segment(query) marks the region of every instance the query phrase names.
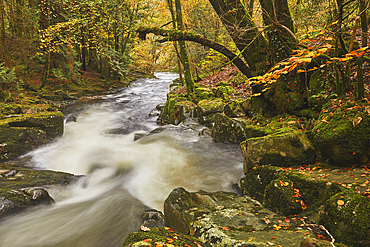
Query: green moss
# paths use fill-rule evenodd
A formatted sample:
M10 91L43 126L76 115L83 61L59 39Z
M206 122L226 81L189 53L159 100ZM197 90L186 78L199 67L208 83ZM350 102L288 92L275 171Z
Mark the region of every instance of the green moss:
M350 189L344 189L342 193L337 193L328 200L325 205L325 213L320 220L320 223L325 225L338 241L348 244L351 246L362 246L360 247L370 246L370 224L369 226L370 218L370 201L365 197L356 193ZM339 201L343 201L343 205L340 205Z
M125 240L122 246L144 246L146 245L151 246L155 245L170 246L170 245L175 246L203 246L201 242L197 239L191 236L180 233L175 232L171 229L167 227L161 227L157 228L150 228L150 231L140 231L129 234Z
M364 110L366 106L364 103L355 105L353 102L339 103L339 100L335 100L326 105L312 131L313 141L318 150L320 155L323 160L327 159L331 162L337 165L341 165L345 166L354 163L359 163L366 162L370 157L366 157L369 151L368 144L370 141L370 115ZM353 121L356 119L362 119L356 126Z

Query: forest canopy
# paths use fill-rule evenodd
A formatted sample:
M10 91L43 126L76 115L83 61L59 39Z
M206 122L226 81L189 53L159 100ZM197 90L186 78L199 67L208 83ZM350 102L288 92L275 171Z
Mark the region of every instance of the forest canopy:
M195 81L208 76L233 63L245 77L245 83L264 84L265 89L282 75L296 78L300 77L300 83L305 84L313 72L318 70L328 75L328 87L338 94L344 94L349 90L355 91L357 100L364 97L363 64L370 60L366 55L367 47L367 36L368 2L361 0L329 0L325 1L307 0L285 0L281 1L251 0L225 0L221 1L209 0L84 0L80 1L72 0L0 0L0 43L2 100L9 100L24 89L31 87L37 90L41 90L52 84L62 89L65 84L77 86L83 84L84 76L93 71L95 77L112 82L122 80L133 73L152 74L156 71L167 71L178 72L186 83L188 93L192 92ZM352 83L351 68L356 68L356 84ZM146 40L141 40L144 34Z

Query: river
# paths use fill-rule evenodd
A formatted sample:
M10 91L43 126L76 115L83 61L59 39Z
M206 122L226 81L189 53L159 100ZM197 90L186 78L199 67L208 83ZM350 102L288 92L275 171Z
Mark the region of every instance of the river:
M121 246L128 233L139 230L141 222L141 215L145 209L163 210L163 202L174 188L183 187L189 191L233 191L232 184L238 183L243 174L242 156L239 146L215 143L211 137L199 135L202 126L191 120L177 126L169 125L162 128L156 124L157 116L149 116L157 104L165 102L169 86L176 75L168 73L156 73L157 79L140 79L132 83L130 87L124 88L113 94L104 96L95 103L72 107L65 112L65 116L72 114L78 118L76 122L71 121L66 123L63 137L48 145L40 148L27 155L31 157L28 165L40 169L48 169L82 175L77 182L64 189L50 189L49 193L55 200L54 205L37 207L0 223L0 246L5 247L52 247L96 247ZM155 133L134 141L135 133L147 133L157 128L164 129Z

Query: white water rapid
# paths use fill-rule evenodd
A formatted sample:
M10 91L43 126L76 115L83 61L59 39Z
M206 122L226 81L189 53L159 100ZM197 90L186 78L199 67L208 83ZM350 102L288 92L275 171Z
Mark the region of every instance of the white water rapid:
M83 176L75 183L64 189L56 189L48 191L56 203L50 206L38 207L10 218L0 223L0 247L7 247L111 247L121 246L128 233L138 230L141 223L141 215L144 210L151 208L163 211L163 201L174 188L183 187L189 191L205 190L210 191L232 191L231 184L237 183L242 176L242 157L239 146L215 143L210 137L198 135L201 126L195 123L177 126L166 126L162 132L150 135L134 141L134 133L151 131L159 127L156 123L156 116L148 116L157 104L165 102L169 85L175 77L173 73L157 73L158 79L141 79L133 82L131 87L122 89L117 93L106 96L100 101L86 106L76 107L73 113L78 121L66 123L63 137L48 145L36 150L29 154L32 158L29 165L40 168L67 172Z

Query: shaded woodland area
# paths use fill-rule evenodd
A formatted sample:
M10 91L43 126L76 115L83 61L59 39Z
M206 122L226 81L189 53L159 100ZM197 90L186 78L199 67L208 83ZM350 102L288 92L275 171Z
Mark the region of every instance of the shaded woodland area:
M356 101L364 98L366 93L366 70L369 59L366 55L367 43L367 24L368 2L363 0L293 1L287 0L281 1L227 0L223 1L203 0L182 1L164 0L142 1L132 0L88 1L60 0L56 1L16 0L7 1L1 0L0 5L1 31L0 42L1 72L1 101L11 103L23 98L30 91L44 95L65 94L84 88L84 92L113 87L135 75L152 74L156 71L180 72L180 79L186 83L187 92L192 93L196 81L214 74L233 63L240 71L230 77L238 80L235 86L255 87L254 93L262 93L282 75L296 82L310 105L312 98L326 98L329 94L342 95L351 94ZM309 87L310 76L315 73L321 73L320 91ZM88 87L95 84L94 89Z

